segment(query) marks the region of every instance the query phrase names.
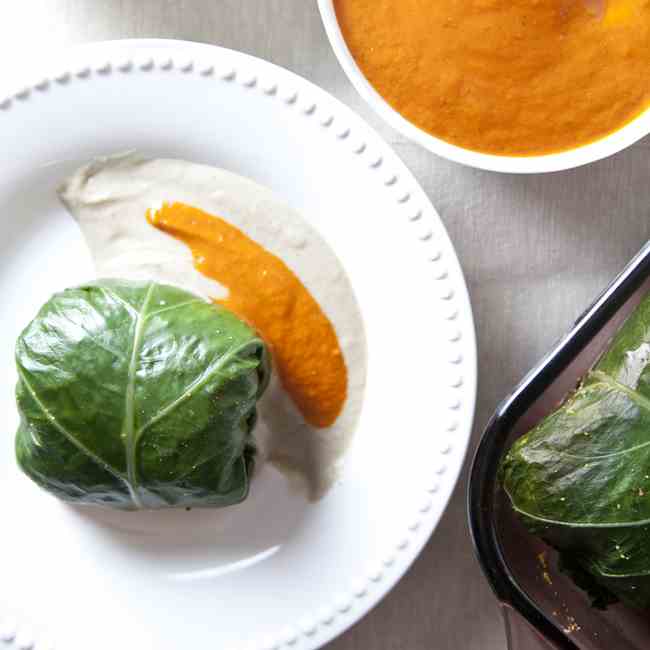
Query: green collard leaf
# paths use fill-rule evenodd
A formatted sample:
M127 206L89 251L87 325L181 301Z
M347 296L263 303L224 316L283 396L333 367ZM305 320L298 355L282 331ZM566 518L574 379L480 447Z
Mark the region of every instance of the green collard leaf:
M650 607L650 298L646 298L622 328L608 350L578 388L561 406L515 443L502 461L500 474L503 486L515 510L530 530L561 551L564 566L571 567L570 575L580 576L579 586L587 586L599 603L608 603L613 597L637 607Z
M169 506L227 506L246 498L254 455L252 431L256 417L256 404L268 382L270 369L268 352L262 340L245 323L223 307L210 304L185 291L161 284L105 280L55 294L18 338L15 355L19 378L16 393L21 422L16 437L17 460L23 471L39 485L62 499L78 503L107 505L125 509L155 508Z

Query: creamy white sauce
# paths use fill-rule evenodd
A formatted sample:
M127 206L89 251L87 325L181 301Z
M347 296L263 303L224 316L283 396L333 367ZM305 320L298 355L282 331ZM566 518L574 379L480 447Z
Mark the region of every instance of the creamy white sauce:
M323 238L295 211L275 197L271 191L245 178L217 168L171 159L147 159L133 153L99 159L79 169L62 184L59 193L62 201L79 224L93 257L98 277L114 277L145 280L150 279L179 286L207 299L228 297L228 289L203 275L195 269L190 249L182 242L151 226L145 218L146 210L158 208L163 202L183 202L226 220L284 261L316 299L336 330L348 370L348 396L342 412L333 426L319 430L306 423L274 375L268 390L259 403L259 420L255 432L262 459L267 459L289 477L299 477L313 499L322 496L336 479L342 457L353 435L360 413L366 379L366 343L362 317L347 276L339 260Z

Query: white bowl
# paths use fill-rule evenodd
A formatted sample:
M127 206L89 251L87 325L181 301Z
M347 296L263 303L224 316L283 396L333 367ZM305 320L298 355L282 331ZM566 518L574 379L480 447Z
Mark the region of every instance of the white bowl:
M475 168L508 173L535 173L561 171L594 162L616 153L631 145L650 133L650 109L624 127L608 136L590 144L564 152L537 156L499 156L481 153L453 145L429 134L411 123L389 105L371 85L360 70L351 54L343 37L336 16L332 0L317 0L327 35L335 54L349 79L360 94L381 117L399 132L434 153L450 160Z

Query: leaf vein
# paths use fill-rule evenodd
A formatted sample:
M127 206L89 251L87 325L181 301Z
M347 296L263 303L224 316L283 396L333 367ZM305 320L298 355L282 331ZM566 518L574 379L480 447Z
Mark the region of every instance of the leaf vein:
M126 477L114 467L103 460L88 448L63 426L47 409L26 377L22 370L18 369L18 374L21 380L39 408L48 421L70 442L90 458L103 469L120 480L125 481Z
M206 368L205 372L192 382L180 396L165 406L136 432L134 437L138 440L144 432L171 412L177 408L199 390L211 379L221 371L221 370L229 361L243 350L252 345L261 343L260 338L245 342L232 349Z
M601 382L618 391L623 392L641 408L650 413L650 400L637 391L619 382L602 371L592 371L592 376L595 376Z
M105 286L99 286L98 288L104 293L109 295L116 301L123 305L130 314L133 319L136 320L139 314L137 310L129 303L120 296L113 290Z
M641 527L650 524L650 518L642 519L635 521L609 522L601 522L595 523L575 521L563 521L537 515L528 512L519 506L515 504L510 493L506 491L512 503L513 509L520 514L533 520L538 522L560 526L579 528L614 528Z
M180 303L151 312L146 316L146 319L171 311L184 307L191 304L198 303L202 303L207 304L204 300L198 299L192 299Z
M82 330L92 342L99 347L112 354L121 360L125 360L125 357L123 353L97 338L92 332L81 323L75 321L66 314L62 312L60 316L64 317L70 324Z

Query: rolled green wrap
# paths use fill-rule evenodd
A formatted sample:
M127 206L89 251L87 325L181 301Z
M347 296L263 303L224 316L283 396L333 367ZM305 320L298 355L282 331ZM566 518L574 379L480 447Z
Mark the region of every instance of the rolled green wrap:
M46 490L65 501L130 510L169 507L220 507L238 503L247 497L255 454L254 429L257 413L256 404L269 382L271 358L263 341L250 327L228 310L173 286L117 280L103 280L54 294L20 336L16 346L17 383L16 396L21 420L16 436L17 462L25 474Z
M515 443L503 460L500 471L502 484L515 510L529 529L560 551L560 563L581 588L588 590L597 606L619 600L635 607L650 608L650 297L646 297L615 337L609 349L561 406Z

